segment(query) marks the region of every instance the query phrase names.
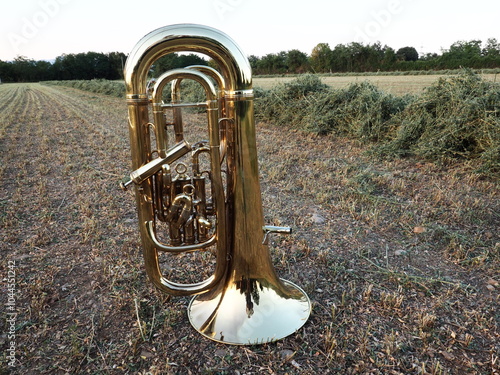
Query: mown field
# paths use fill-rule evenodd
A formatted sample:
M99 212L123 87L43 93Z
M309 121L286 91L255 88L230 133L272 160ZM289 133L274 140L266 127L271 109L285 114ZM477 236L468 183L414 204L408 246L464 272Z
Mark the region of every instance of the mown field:
M430 86L435 83L438 79L447 76L442 74L428 75L384 75L349 75L327 76L320 77L322 82L334 88L344 88L353 83L370 82L386 92L396 95L413 94L420 94L425 88ZM253 84L264 89L270 89L281 83L285 83L293 81L296 77L256 77ZM480 74L484 79L495 82L500 82L500 78L498 74L488 74Z
M298 333L278 342L261 346L229 346L206 340L191 328L185 311L190 298L162 296L152 288L144 272L133 193L121 191L117 183L128 173L130 164L126 106L124 99L65 87L36 84L4 84L0 86L0 236L2 288L0 338L1 374L436 374L499 374L500 361L500 256L500 193L497 175L480 173L480 160L449 159L436 161L411 156L388 159L366 151L367 145L352 138L332 134L320 135L269 121L257 125L258 150L265 220L268 224L292 226L292 235L271 238L271 255L279 275L302 286L314 303L311 318ZM186 126L203 126L201 113L186 116ZM9 367L11 341L15 348L15 364ZM7 297L13 283L16 298Z

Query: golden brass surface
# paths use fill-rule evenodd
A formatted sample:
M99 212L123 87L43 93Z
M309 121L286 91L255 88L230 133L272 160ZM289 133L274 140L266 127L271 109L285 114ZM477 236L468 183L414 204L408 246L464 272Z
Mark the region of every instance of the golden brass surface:
M304 291L294 284L278 277L272 264L267 242L270 233L291 233L290 227L264 226L257 160L251 71L248 59L232 39L218 30L200 25L183 24L163 27L148 34L138 42L128 57L124 70L129 120L129 129L133 172L121 185L125 188L134 184L146 273L154 285L163 292L174 295L195 295L188 308L189 321L201 334L213 340L230 344L253 344L274 341L290 335L305 324L311 312L311 303ZM161 253L184 253L211 250L215 253L216 261L212 275L200 282L184 283L169 280L164 276L159 259ZM208 56L218 68L195 66L170 70L152 80L148 76L151 67L160 57L176 52L197 52ZM207 139L189 143L182 119L183 108L200 105L207 111ZM181 80L193 80L203 87L207 101L199 103L183 103L181 96ZM170 102L164 102L164 88L170 85Z

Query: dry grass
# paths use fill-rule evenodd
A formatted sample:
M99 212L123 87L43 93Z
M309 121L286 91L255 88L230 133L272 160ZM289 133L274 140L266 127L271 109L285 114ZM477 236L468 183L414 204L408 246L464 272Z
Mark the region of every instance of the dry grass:
M185 311L188 299L160 295L147 282L142 263L133 196L118 189L118 181L128 172L129 160L126 108L123 100L66 88L26 84L0 86L0 174L1 274L5 277L10 261L16 263L16 368L7 367L8 346L6 309L2 309L1 343L2 373L23 374L344 374L498 374L500 361L498 304L500 291L499 224L500 201L498 181L475 175L473 162L439 165L410 159L386 161L367 157L361 145L345 139L313 135L262 124L258 126L258 145L266 223L293 226L294 234L284 237L272 236L271 252L278 274L304 287L314 304L312 317L296 335L275 343L262 346L234 347L207 341L190 327ZM202 117L193 114L188 121L198 123ZM3 308L8 300L4 291L0 304Z
M430 86L437 82L439 78L447 77L444 75L382 75L354 75L324 76L321 78L322 82L332 87L337 89L346 87L353 83L361 83L366 81L372 83L385 92L395 95L416 94L421 94L425 88ZM270 89L276 86L277 84L290 82L296 79L296 76L284 77L280 77L258 77L254 78L254 86L266 89ZM498 82L500 78L497 74L491 74L480 74L484 79Z

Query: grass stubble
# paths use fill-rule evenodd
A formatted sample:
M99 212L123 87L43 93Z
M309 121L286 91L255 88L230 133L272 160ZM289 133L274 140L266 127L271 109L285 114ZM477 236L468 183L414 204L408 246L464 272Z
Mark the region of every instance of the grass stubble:
M122 99L65 88L32 84L0 85L0 175L1 273L5 278L8 260L16 263L16 368L7 367L6 309L2 309L0 351L1 373L24 374L254 374L314 374L318 373L347 374L497 374L499 366L499 218L500 206L498 180L480 175L471 163L456 162L435 163L413 158L387 160L365 153L362 143L336 136L321 136L263 123L257 125L258 149L265 223L291 226L295 231L289 236L273 236L269 249L279 276L303 286L313 302L313 316L299 332L279 342L260 346L228 346L206 340L192 329L185 314L189 298L174 298L157 293L148 281L144 272L133 195L120 190L117 183L130 167L126 107ZM196 274L200 269L177 256L173 261ZM186 126L200 126L203 115L189 115ZM1 307L6 304L6 293L2 293Z

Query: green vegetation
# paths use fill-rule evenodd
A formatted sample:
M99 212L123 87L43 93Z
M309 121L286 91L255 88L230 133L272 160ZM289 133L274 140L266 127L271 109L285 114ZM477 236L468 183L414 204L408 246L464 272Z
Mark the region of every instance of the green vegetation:
M388 129L389 141L381 146L380 149L394 155L403 155L412 154L433 159L445 156L470 159L479 158L484 161L483 170L500 172L500 85L484 80L479 76L467 70L459 75L439 79L436 84L428 88L417 100L413 100L406 108L391 119Z
M377 43L366 45L362 43L339 44L332 49L327 43L320 43L312 50L310 55L296 49L268 54L262 57L248 56L254 75L298 74L309 73L323 74L328 73L407 72L430 72L464 68L487 69L500 68L500 43L493 37L484 42L477 40L456 42L440 54L430 54L420 55L414 47L402 47L396 51L391 47ZM122 72L127 56L119 51L106 54L93 52L74 54L65 54L56 58L53 63L46 61L36 61L20 55L12 61L0 61L0 81L5 82L33 82L51 80L79 80L102 79L115 80L123 78ZM152 75L156 76L167 70L192 65L209 64L213 63L195 54L181 55L174 53L160 58L151 68Z
M429 71L455 69L466 67L476 69L495 68L500 67L500 44L495 38L489 38L485 44L478 40L466 41L459 41L451 45L449 49L443 51L441 55L435 54L427 54L420 56L415 47L403 47L396 51L391 47L377 43L365 45L361 43L339 44L332 49L327 43L320 43L313 48L310 56L295 50L272 53L261 57L251 56L250 61L254 74L289 74L310 72L319 73L330 73L334 72L349 73L354 72L358 73L367 72L392 71Z
M383 138L386 132L384 128L386 124L394 115L402 110L412 97L399 97L384 93L370 82L354 83L343 89L333 89L322 83L317 75L304 75L289 83L279 85L269 91L264 91L258 101L257 114L261 120L287 125L319 134L331 134L353 136L360 139L369 140L377 140Z
M57 57L53 63L46 61L36 61L23 56L19 56L11 62L0 61L0 77L3 82L31 82L51 80L80 80L103 79L114 80L122 78L123 65L126 59L126 55L119 52L105 53L87 52L87 53L67 54Z
M260 120L321 134L331 134L350 137L373 145L372 151L392 157L411 155L432 160L444 158L482 159L481 171L487 173L500 173L500 84L483 80L479 75L469 70L464 70L459 74L439 79L435 84L426 89L422 95L408 95L401 97L385 93L369 82L354 83L343 89L332 89L322 83L317 75L304 75L291 82L278 85L273 89L260 91L256 106L256 112Z
M123 81L113 81L101 79L95 79L91 80L78 80L56 81L48 81L43 83L50 85L70 87L86 91L119 97L124 98L125 96L125 86Z

